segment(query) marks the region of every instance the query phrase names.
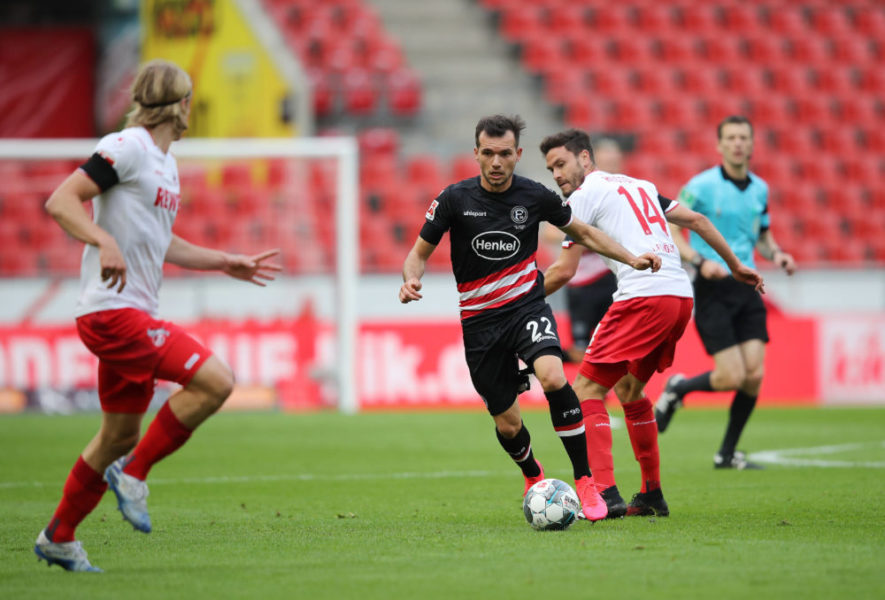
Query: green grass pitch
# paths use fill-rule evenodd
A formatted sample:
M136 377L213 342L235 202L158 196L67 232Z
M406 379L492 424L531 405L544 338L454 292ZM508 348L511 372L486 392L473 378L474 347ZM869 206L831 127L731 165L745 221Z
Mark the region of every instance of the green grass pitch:
M100 422L97 414L56 417L25 415L0 417L0 597L5 598L353 598L648 598L652 599L885 598L885 409L764 409L755 413L740 446L751 452L771 451L772 463L763 471L713 471L711 462L724 428L725 410L682 410L661 438L663 489L672 511L669 518L631 518L594 524L579 522L566 532L535 532L521 513L522 476L495 442L492 422L484 412L339 414L221 414L208 421L183 449L155 467L149 478L153 534L142 535L123 522L109 493L77 531L91 559L105 574L74 574L37 562L32 545L57 503L66 473ZM543 411L525 414L536 454L550 476L572 481L567 459ZM614 430L616 475L627 500L638 489L639 473L624 428Z

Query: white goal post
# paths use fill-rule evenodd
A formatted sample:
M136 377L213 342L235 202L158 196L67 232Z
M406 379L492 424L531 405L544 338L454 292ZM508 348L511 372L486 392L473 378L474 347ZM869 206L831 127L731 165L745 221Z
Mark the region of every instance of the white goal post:
M185 139L173 143L172 150L177 158L206 159L247 159L278 158L337 159L334 221L335 245L335 322L336 328L335 377L339 410L350 415L358 411L356 380L358 250L359 213L358 198L358 146L355 139L350 137L324 137L320 138L263 138ZM0 160L86 159L93 151L98 140L82 139L0 139Z

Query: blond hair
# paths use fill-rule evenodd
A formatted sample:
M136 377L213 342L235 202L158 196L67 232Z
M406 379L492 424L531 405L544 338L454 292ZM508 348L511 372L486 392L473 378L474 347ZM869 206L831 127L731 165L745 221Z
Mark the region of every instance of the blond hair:
M180 101L189 96L192 88L191 80L188 74L174 63L160 59L156 59L142 65L131 88L131 93L134 106L127 116L126 127L139 126L151 128L171 120L177 134L187 129L187 118Z

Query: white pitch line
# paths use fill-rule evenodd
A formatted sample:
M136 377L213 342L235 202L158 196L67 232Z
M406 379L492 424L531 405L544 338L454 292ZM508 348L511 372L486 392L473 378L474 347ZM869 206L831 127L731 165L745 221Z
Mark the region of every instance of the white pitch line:
M282 482L291 481L355 481L401 479L431 479L495 477L500 476L513 475L512 471L476 471L403 472L395 473L361 473L339 474L313 474L309 473L265 475L235 476L214 476L198 478L149 479L150 486L159 485L203 484L234 483ZM14 481L0 482L0 489L9 489L33 487L41 488L50 486L59 487L63 486L63 480L50 482L32 481Z
M747 458L755 462L788 466L802 466L826 468L885 468L885 461L863 461L827 460L813 457L824 455L831 455L868 448L885 448L885 441L880 442L853 443L834 445L829 445L814 447L761 451L750 454Z

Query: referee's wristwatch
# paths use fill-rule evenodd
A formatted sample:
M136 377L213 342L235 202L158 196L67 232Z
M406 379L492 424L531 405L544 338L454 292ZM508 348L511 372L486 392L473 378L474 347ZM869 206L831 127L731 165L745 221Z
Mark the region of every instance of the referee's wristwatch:
M706 260L700 253L696 253L690 260L690 264L695 267L699 272L702 265Z

